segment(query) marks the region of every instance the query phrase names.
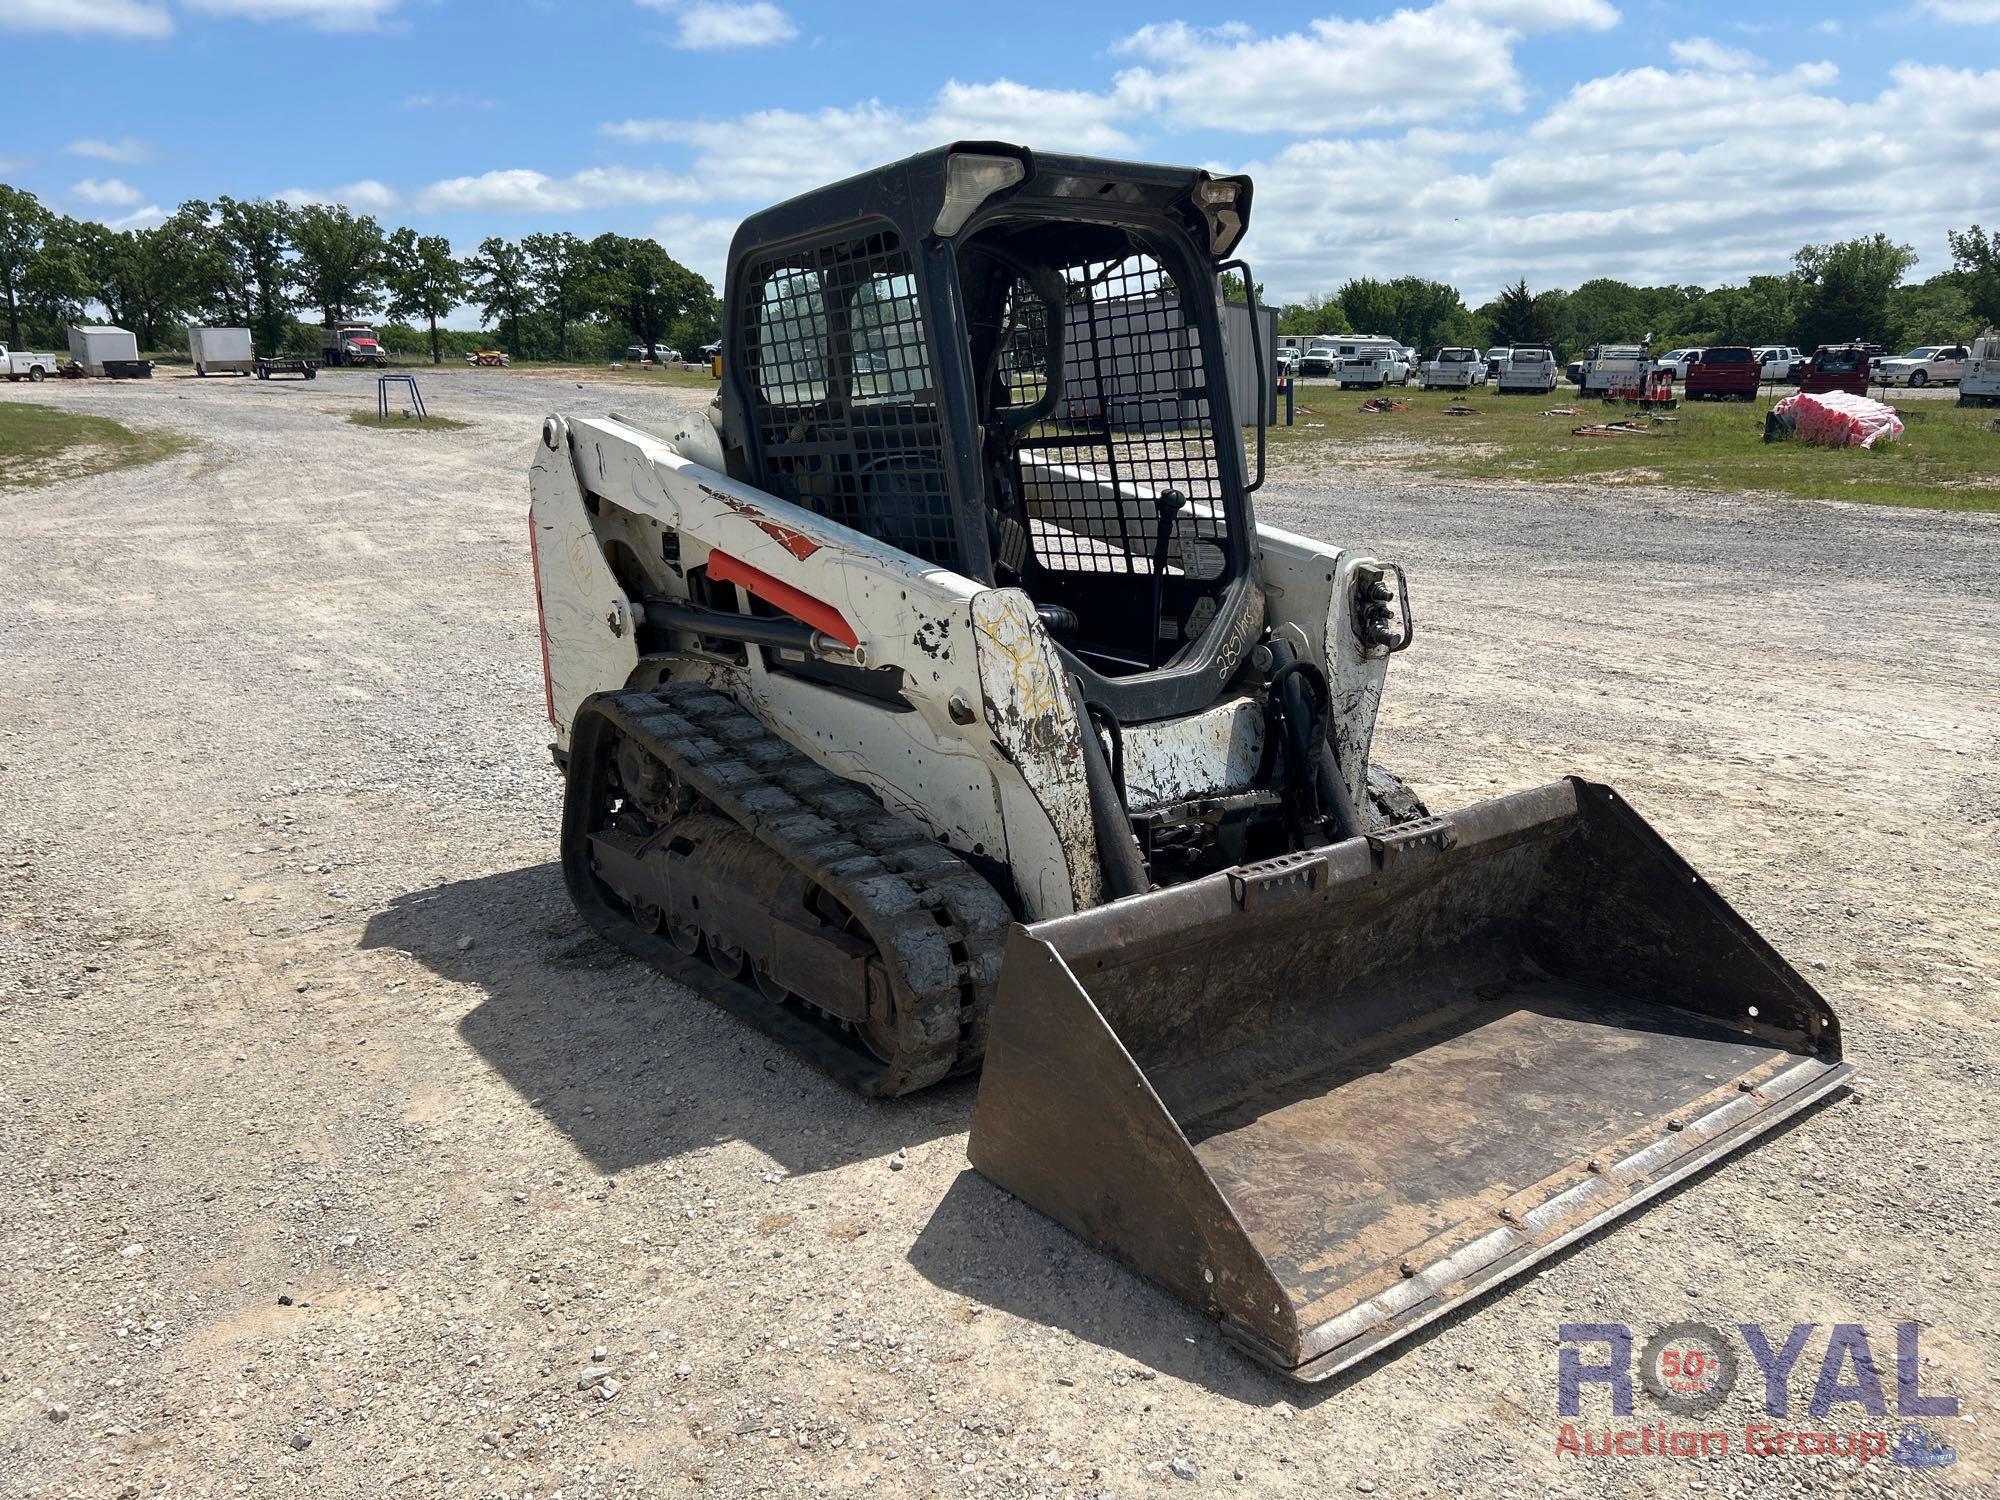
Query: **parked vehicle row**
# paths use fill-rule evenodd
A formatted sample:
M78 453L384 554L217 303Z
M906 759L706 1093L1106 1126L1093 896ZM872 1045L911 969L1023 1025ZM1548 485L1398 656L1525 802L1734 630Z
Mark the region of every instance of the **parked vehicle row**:
M1462 389L1493 383L1501 392L1550 390L1558 380L1568 380L1584 395L1605 396L1651 389L1653 372L1664 373L1694 400L1754 400L1763 383L1790 383L1809 391L1848 390L1864 395L1871 384L1914 387L1958 385L1965 405L2000 404L2000 329L1989 329L1970 345L1927 345L1889 356L1878 345L1857 341L1821 345L1809 356L1792 345L1721 345L1677 347L1656 356L1644 345L1598 345L1564 366L1555 366L1553 352L1541 346L1444 347L1422 362L1414 350L1382 335L1323 336L1300 347L1279 348L1274 357L1287 374L1307 378L1335 378L1342 387L1375 388L1419 382L1425 389ZM1545 363L1556 375L1545 380Z

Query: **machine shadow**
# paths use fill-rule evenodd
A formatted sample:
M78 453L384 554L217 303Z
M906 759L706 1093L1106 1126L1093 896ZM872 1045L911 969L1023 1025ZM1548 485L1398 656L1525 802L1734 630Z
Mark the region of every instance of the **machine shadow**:
M591 930L571 907L557 863L551 862L406 893L367 920L359 946L403 950L445 981L480 986L486 998L459 1022L459 1035L520 1094L524 1106L555 1124L601 1173L615 1174L734 1138L752 1145L796 1175L890 1154L967 1128L973 1097L971 1081L948 1084L903 1101L860 1099L679 984L625 954Z

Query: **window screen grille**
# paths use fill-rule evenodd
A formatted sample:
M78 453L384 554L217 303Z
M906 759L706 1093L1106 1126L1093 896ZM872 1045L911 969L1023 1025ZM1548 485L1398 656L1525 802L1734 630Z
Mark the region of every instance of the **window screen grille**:
M740 325L747 330L743 358L754 388L762 483L774 493L932 563L963 567L946 472L931 358L909 256L892 231L787 252L755 264L744 277Z
M1015 447L1018 482L1031 501L1031 547L1037 564L1053 572L1150 574L1157 546L1156 494L1175 489L1189 501L1175 523L1167 571L1200 579L1219 579L1224 569L1226 528L1206 377L1210 361L1171 277L1148 255L1136 252L1116 260L1083 262L1064 268L1065 306L1050 309L1022 282L1011 293L999 367L1016 405L1030 405L1047 391L1048 320L1063 319L1062 391L1049 417L1022 434Z

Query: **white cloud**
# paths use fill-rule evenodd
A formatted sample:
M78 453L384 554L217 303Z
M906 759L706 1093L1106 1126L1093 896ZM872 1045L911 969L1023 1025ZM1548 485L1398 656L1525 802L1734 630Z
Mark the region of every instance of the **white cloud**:
M33 164L31 158L16 156L0 156L0 174L12 174L28 170Z
M678 24L675 46L690 50L716 50L776 45L796 38L799 29L786 12L768 0L638 0L644 6L671 14Z
M172 33L172 21L163 5L140 0L7 0L0 8L0 30L102 35L129 38L160 38Z
M1115 122L1113 104L1107 97L1082 91L1044 90L1002 80L983 84L946 83L922 112L901 111L875 101L811 112L770 109L727 120L635 119L604 125L604 134L631 144L670 144L692 148L695 195L710 200L765 202L960 138L1013 139L1070 151L1109 153L1131 152L1134 142Z
M1753 71L1758 65L1758 59L1747 50L1728 47L1708 37L1696 37L1683 41L1676 41L1670 45L1670 53L1678 62L1713 71L1739 73Z
M423 93L406 96L397 107L404 110L428 110L433 109L450 111L473 110L489 110L498 108L498 101L491 98L458 94L438 94Z
M401 0L179 0L186 8L214 16L242 18L257 21L298 21L323 31L362 31L376 29L395 12Z
M1883 231L1919 249L1921 277L1946 268L1944 230L1967 224L2000 196L2000 161L1986 146L2000 130L2000 73L1904 64L1892 69L1890 86L1873 97L1840 98L1833 66L1816 62L1771 75L1707 68L1642 68L1581 82L1525 130L1495 139L1417 130L1397 137L1300 141L1247 169L1257 181L1257 206L1246 251L1275 299L1330 289L1349 276L1418 273L1453 282L1474 305L1520 275L1538 289L1606 275L1656 284L1716 284L1786 268L1797 246Z
M167 212L157 205L149 204L124 216L99 220L115 231L155 228L168 217Z
M70 195L81 202L98 206L132 207L144 202L144 195L137 189L117 178L98 179L86 178L73 184L70 189Z
M415 195L416 206L426 211L557 213L609 207L624 204L651 204L692 200L701 196L695 185L684 176L655 169L593 168L559 179L531 169L506 169L448 179L432 184Z
M86 138L73 141L64 149L72 155L123 165L139 164L152 160L157 149L148 141L129 136L113 140Z
M1618 24L1620 17L1615 7L1606 0L1443 0L1437 8L1447 13L1465 16L1512 31L1527 33L1575 29L1605 30Z
M1954 24L1977 25L2000 24L2000 0L1919 0L1919 8L1936 18Z
M675 259L706 278L719 294L722 289L728 249L738 223L735 218L708 218L687 214L674 214L657 219L651 228L652 237Z
M1304 32L1260 36L1242 23L1200 29L1179 21L1142 26L1113 49L1140 62L1117 76L1115 94L1123 114L1160 113L1183 127L1264 132L1309 133L1334 117L1346 128L1409 122L1462 113L1475 104L1518 108L1522 87L1513 60L1510 33L1473 15L1441 4L1422 11L1401 10L1379 20L1314 20Z
M392 188L375 179L363 179L345 186L322 190L289 188L273 196L297 207L313 205L329 206L340 205L360 214L380 213L394 208L400 203L400 195Z

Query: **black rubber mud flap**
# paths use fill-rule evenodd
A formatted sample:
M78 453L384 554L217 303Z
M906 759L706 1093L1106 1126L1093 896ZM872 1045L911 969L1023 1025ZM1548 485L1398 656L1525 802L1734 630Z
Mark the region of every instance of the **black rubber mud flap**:
M986 1176L1212 1317L1249 1353L1304 1381L1327 1378L1751 1141L1845 1082L1836 1019L1820 995L1609 788L1573 779L1015 931L1003 962L968 1153Z

